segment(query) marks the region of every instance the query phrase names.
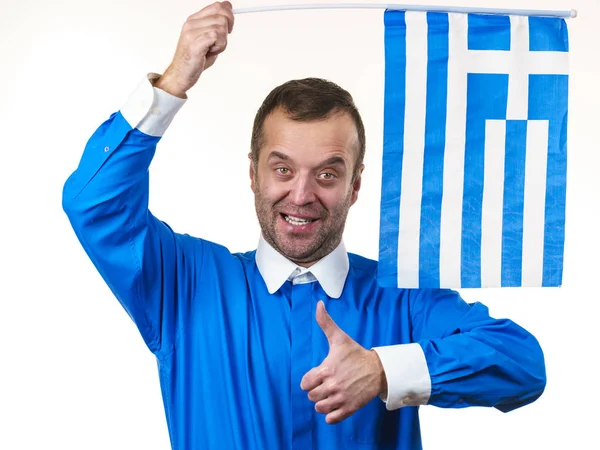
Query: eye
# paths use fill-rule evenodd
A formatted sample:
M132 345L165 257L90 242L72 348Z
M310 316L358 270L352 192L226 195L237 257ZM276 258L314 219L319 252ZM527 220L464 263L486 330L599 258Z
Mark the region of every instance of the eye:
M280 167L275 169L276 172L281 175L286 175L290 173L290 170L288 168L284 167Z
M319 175L320 178L324 180L329 181L335 179L335 175L331 173L327 172Z

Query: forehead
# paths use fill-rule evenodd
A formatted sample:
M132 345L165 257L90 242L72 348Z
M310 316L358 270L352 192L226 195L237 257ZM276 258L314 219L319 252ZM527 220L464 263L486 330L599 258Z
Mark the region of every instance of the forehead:
M292 120L283 110L277 109L267 117L263 125L263 143L259 158L265 160L273 150L284 153L295 160L313 161L317 162L322 159L334 155L341 155L350 163L356 159L358 152L358 134L353 120L348 113L336 113L324 119L309 121Z

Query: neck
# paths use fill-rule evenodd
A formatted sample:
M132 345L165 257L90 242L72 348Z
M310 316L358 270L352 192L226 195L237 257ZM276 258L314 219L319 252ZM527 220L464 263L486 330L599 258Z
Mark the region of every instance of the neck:
M304 261L296 261L291 259L291 261L298 265L299 266L306 268L308 268L315 264L317 261L306 262Z

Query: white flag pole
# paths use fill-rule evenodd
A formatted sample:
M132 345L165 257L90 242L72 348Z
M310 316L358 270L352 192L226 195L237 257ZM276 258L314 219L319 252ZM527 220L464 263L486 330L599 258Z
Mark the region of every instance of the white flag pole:
M335 3L333 4L308 4L286 5L274 5L258 7L240 8L232 10L234 14L252 13L259 12L289 10L314 9L381 9L411 11L434 12L463 13L485 14L508 15L539 16L570 18L577 17L577 11L573 9L569 10L543 10L489 8L439 6L429 5L380 4L348 3Z

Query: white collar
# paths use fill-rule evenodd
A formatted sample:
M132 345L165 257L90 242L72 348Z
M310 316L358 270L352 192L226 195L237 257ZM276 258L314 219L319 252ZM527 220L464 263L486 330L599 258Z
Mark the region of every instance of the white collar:
M343 241L330 253L307 269L301 267L288 259L276 250L266 241L261 233L256 253L256 261L258 269L266 284L270 295L275 292L287 281L291 274L299 268L304 272L308 271L312 273L328 296L332 298L338 298L341 296L349 269L349 259Z

